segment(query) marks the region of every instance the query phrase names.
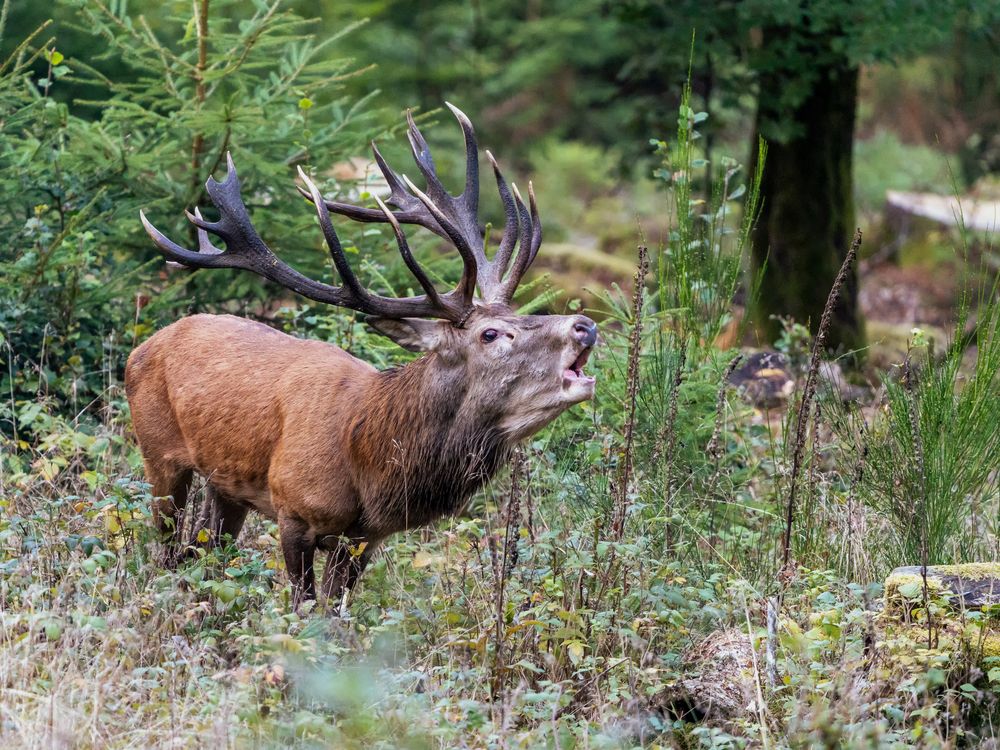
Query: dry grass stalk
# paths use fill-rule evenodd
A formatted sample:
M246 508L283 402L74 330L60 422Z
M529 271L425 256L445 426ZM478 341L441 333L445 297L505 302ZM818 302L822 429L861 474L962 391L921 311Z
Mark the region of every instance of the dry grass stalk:
M867 538L867 521L864 505L857 495L864 479L869 449L869 436L867 424L862 413L856 442L860 447L849 487L845 508L845 531L844 535L846 542L841 548L841 564L851 580L871 580L874 567L864 543Z
M518 560L518 548L517 544L523 491L522 480L525 470L525 459L523 449L518 448L514 453L511 464L510 488L504 514L504 535L501 548L497 551L497 544L494 535L489 536L489 547L493 564L495 616L493 673L492 678L492 695L499 698L504 687L504 677L506 670L504 649L505 635L504 609L506 585Z
M682 346L677 361L677 368L674 372L674 378L670 385L670 392L666 418L660 428L660 432L656 439L656 445L653 449L652 463L659 463L660 459L665 457L668 462L673 458L674 449L677 443L677 432L674 428L677 421L677 400L680 393L681 385L684 381L684 368L687 364L687 348ZM666 481L670 481L669 475Z
M778 613L779 603L777 597L768 597L767 602L766 618L767 638L765 646L765 674L768 686L773 689L777 683L777 655Z
M628 490L632 475L635 417L640 378L640 357L641 353L642 315L645 288L644 283L648 270L648 252L645 246L640 245L638 249L638 262L633 281L632 310L632 325L629 337L628 364L626 387L626 417L623 429L623 443L619 458L618 477L613 486L612 533L613 538L619 539L623 536L628 500Z
M859 252L862 238L861 230L857 229L848 252L831 288L812 347L809 367L796 419L796 426L793 447L793 459L788 499L786 509L786 522L782 548L782 576L787 576L786 572L791 560L791 537L796 505L796 494L798 479L801 470L812 404L815 398L817 377L822 353L832 320L833 308L846 281L848 272Z
M711 457L716 466L716 474L719 470L719 462L723 454L722 445L722 430L724 425L726 394L729 380L735 370L743 360L743 354L738 354L731 360L724 373L717 394L715 418L713 432L706 448L707 455Z
M927 578L927 567L929 563L927 501L927 476L922 435L919 420L919 407L915 393L915 387L918 379L912 369L912 362L908 355L904 365L904 386L907 396L906 402L913 444L913 449L918 475L917 487L913 488L917 493L916 501L912 506L912 521L919 524L922 589L922 599L927 618L927 648L934 648L936 644L933 616L929 604L929 590Z
M664 458L663 488L662 503L664 516L668 516L670 506L674 491L674 482L677 435L676 427L680 387L683 381L687 358L687 345L681 347L669 395L667 418L661 426L651 461L655 467ZM671 533L669 525L664 528L664 545L667 549L671 543Z

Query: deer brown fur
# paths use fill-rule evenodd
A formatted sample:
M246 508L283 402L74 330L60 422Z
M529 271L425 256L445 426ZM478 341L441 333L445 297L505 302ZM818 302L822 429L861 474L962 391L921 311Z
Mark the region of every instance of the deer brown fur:
M262 324L230 316L197 315L182 319L154 335L131 354L126 371L126 389L155 502L154 515L164 531L172 537L194 472L204 475L212 492L211 537L237 536L250 508L277 520L285 563L299 596L315 596L313 561L316 549L329 550L324 589L332 596L351 587L380 540L455 512L503 465L515 443L536 432L569 406L592 396L594 381L581 372L596 337L596 324L582 316L526 316L514 314L508 302L542 239L533 197L529 213L515 191L512 197L493 163L509 220L495 258L487 261L473 210L478 202L478 185L454 199L440 188L425 144L411 121L411 142L433 198L412 187L402 194L401 181L376 155L395 193L389 201L403 210L394 215L381 203L379 212L325 201L303 174L345 287L331 287L303 278L274 257L253 230L241 201L234 166L224 184L210 180L207 189L223 216L217 223L191 217L200 228L198 253L177 247L143 219L157 244L168 257L196 267L227 265L251 269L313 298L363 310L376 330L425 356L402 367L380 371L333 345L291 337ZM326 210L368 221L381 220L392 224L402 255L427 293L424 297L395 300L377 297L362 289L346 266ZM421 224L452 240L464 257L465 272L455 291L442 296L421 279L397 222ZM465 131L470 161L475 158L475 142L465 116L455 110ZM207 231L226 241L225 252L211 246Z

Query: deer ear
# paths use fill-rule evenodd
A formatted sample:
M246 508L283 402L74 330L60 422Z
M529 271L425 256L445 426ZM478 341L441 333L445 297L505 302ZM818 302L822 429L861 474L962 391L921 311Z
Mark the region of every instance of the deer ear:
M433 350L440 342L442 334L442 327L447 324L442 322L415 318L392 318L370 317L366 322L377 332L389 338L407 350L415 352L424 352Z

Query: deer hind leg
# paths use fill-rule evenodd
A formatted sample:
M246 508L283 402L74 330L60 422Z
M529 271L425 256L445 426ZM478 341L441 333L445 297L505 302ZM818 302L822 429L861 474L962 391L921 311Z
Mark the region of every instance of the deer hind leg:
M349 529L345 534L350 542L340 541L329 551L323 575L322 591L329 605L340 604L340 616L346 616L346 596L353 589L378 545L354 533ZM359 554L358 549L363 545L365 545Z
M206 501L209 507L208 522L209 544L213 546L220 546L227 534L234 542L238 537L246 519L249 510L247 506L232 499L209 482L206 491Z
M161 534L164 542L163 564L170 567L176 566L178 554L179 527L182 521L193 473L192 469L187 469L162 465L155 465L146 460L146 474L152 486L153 501L152 506L154 522Z
M314 567L315 545L315 538L308 525L304 520L287 514L279 514L278 519L280 542L286 566L293 588L293 601L296 607L303 601L316 599Z

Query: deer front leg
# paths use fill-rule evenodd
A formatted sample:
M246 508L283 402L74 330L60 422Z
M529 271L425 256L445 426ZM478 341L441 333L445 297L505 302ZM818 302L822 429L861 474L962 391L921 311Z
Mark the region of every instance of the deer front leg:
M308 524L304 520L288 514L280 514L278 520L280 542L286 566L293 588L293 601L296 608L303 601L316 599L314 569L315 539Z

